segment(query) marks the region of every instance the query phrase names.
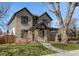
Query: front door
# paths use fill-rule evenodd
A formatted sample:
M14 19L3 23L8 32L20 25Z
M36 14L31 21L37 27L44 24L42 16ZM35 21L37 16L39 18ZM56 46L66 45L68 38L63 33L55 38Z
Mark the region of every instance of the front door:
M44 40L44 30L39 30L38 33L39 37L43 40Z

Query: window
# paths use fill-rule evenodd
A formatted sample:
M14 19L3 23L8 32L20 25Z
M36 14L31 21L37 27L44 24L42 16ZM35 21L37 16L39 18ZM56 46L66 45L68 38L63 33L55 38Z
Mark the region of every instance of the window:
M34 16L33 19L33 25L34 27L37 23L37 21L38 17L36 16Z
M28 24L28 17L26 16L21 16L21 24L25 25Z
M27 38L28 30L21 30L21 38Z
M43 19L43 22L46 26L48 23L47 19Z
M37 19L33 20L33 25L34 27L37 23L37 20L35 20Z

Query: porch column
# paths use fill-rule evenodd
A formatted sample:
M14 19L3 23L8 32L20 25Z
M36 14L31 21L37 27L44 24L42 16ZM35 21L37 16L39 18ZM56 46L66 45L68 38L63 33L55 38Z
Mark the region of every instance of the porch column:
M47 30L44 30L44 42L47 42Z
M33 41L32 38L32 32L30 31L28 31L28 38L32 41Z
M39 31L35 30L35 34L34 38L35 36L35 41L38 41L38 32Z

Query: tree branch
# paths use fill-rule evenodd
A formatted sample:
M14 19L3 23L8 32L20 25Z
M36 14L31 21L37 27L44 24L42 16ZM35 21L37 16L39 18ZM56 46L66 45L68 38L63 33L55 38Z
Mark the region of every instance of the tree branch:
M55 3L57 4L57 14L58 14L61 27L64 27L63 21L60 9L60 3L59 2Z
M54 10L54 12L60 25L60 27L64 27L64 26L61 14L60 9L60 5L59 7L60 3L56 3L57 8L56 6L55 8L55 3L53 1L52 6Z
M8 6L1 6L0 13L0 19L1 17L2 19L3 15L4 17L7 12L9 8Z
M74 10L75 10L76 2L75 2L73 3L72 4L70 9L69 16L68 17L65 25L68 26L71 20Z
M64 24L66 25L67 18L69 17L70 7L71 9L71 3L69 1L68 6L68 8L66 14L66 16Z

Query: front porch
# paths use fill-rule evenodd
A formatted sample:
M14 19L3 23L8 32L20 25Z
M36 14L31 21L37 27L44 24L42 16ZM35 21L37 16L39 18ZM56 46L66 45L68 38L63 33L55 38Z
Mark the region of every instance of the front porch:
M44 23L40 23L34 26L29 29L32 33L32 40L38 42L38 41L45 42L54 41L55 40L55 36L58 30L57 28L53 28L46 26Z

